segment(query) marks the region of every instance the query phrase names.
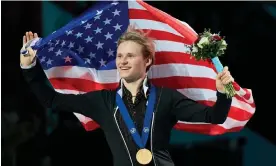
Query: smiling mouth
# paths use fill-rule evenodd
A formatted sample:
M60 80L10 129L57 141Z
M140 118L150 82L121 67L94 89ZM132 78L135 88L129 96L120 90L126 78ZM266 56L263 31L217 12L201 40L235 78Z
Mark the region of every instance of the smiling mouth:
M120 67L121 70L129 70L131 68L129 67Z

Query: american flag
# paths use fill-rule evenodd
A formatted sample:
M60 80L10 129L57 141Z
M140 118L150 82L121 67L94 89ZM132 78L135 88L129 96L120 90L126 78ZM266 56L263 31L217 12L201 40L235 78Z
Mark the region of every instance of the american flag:
M148 74L152 83L158 86L163 86L176 89L188 97L206 105L213 105L216 100L216 95L215 78L217 73L212 63L208 61L197 61L190 56L189 47L197 38L197 33L186 23L177 19L162 11L142 1L125 1L115 2L105 1L98 4L64 26L41 40L38 47L38 57L47 77L55 90L62 93L71 93L78 94L103 89L114 89L118 86L119 78L115 65L116 49L116 43L119 37L127 28L129 24L133 24L138 28L150 32L149 36L155 38L156 53L155 57L157 62L152 67ZM180 121L173 127L176 129L191 132L211 135L215 135L242 130L255 112L255 104L253 99L252 92L248 89L242 88L235 82L234 84L237 94L233 99L232 105L226 121L222 124L216 125L204 123L192 123ZM87 131L91 131L100 127L94 120L77 113L74 113Z

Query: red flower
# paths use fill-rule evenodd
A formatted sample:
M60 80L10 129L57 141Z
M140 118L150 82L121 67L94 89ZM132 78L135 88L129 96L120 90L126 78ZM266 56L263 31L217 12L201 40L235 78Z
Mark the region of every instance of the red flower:
M220 41L222 38L218 35L214 35L212 38L212 40L215 40Z

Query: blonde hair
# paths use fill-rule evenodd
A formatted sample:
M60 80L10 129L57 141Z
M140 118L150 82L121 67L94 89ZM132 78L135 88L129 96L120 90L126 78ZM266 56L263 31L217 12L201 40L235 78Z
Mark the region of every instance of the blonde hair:
M129 25L126 31L122 34L117 43L117 47L118 46L123 42L127 41L131 41L135 42L139 44L143 47L142 50L142 51L144 58L147 58L152 59L152 62L150 66L149 67L148 66L146 70L147 72L154 63L155 59L155 50L154 39L149 37L148 35L149 33L150 32L149 30L146 34L143 30L136 28L135 29L135 25Z

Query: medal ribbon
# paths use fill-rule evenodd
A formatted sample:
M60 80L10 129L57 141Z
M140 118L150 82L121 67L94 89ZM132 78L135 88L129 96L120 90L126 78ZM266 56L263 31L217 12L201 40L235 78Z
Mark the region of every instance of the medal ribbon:
M136 143L140 148L144 148L146 145L147 140L149 135L150 130L150 126L154 110L154 108L156 97L156 88L152 85L151 84L150 93L147 106L144 121L142 133L142 139L135 126L131 118L123 101L121 97L117 92L116 97L116 102L118 106L124 121L133 138Z

